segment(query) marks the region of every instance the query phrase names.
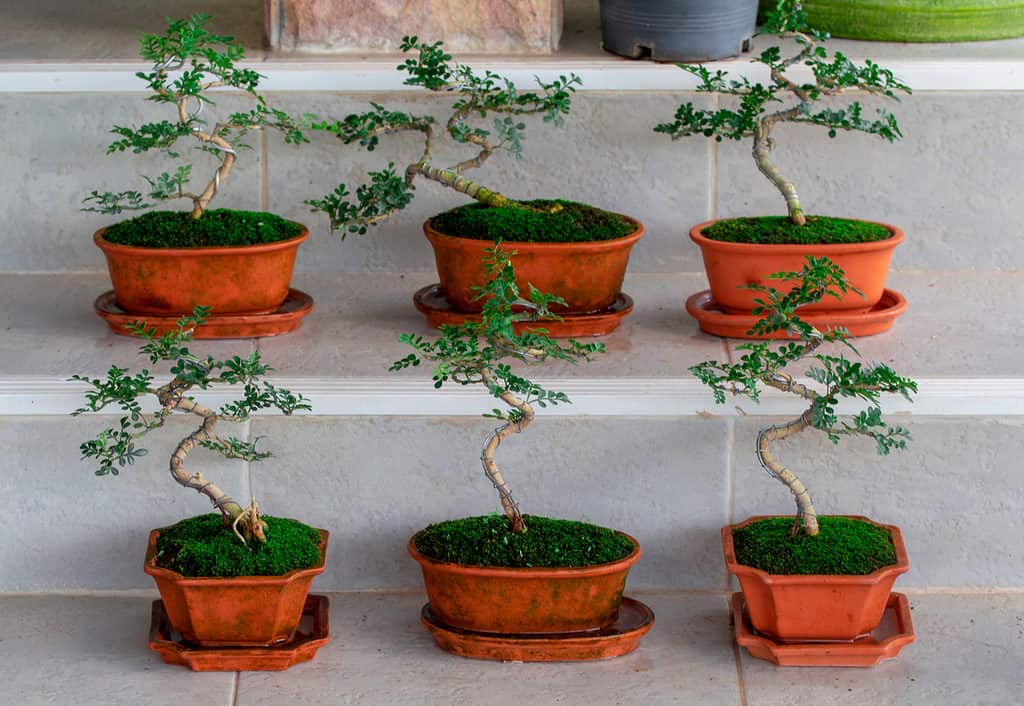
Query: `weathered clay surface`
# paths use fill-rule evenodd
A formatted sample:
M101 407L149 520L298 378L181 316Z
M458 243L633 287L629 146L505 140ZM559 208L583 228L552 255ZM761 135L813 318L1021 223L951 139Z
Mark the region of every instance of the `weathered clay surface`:
M266 22L271 48L290 51L333 52L398 52L402 36L414 34L427 41L443 40L450 51L492 54L548 54L558 48L562 25L562 0L267 0Z

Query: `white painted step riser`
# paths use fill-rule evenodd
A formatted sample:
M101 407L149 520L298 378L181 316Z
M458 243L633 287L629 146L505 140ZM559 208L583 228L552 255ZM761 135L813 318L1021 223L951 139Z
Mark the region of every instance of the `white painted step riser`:
M788 492L756 465L753 450L759 420L743 418L540 418L525 432L505 441L497 457L525 512L593 521L627 531L641 539L645 556L633 572L632 586L722 590L727 587L718 532L722 525L756 514L793 512ZM330 566L317 584L324 590L418 587L418 568L404 552L410 534L433 521L497 510L498 502L476 459L494 421L474 418L368 417L265 418L254 420L250 427L225 432L264 438L260 445L276 455L251 467L197 451L190 463L228 492L245 500L254 492L268 513L300 518L332 531ZM1024 587L1024 559L1016 529L1024 509L1024 476L1015 471L1024 452L1024 421L989 418L914 418L907 421L913 436L909 449L881 458L867 439L853 439L836 448L820 434L805 434L775 449L808 485L819 512L861 514L902 526L913 570L900 581L906 587ZM175 419L164 436L152 438L150 453L117 477L94 478L91 466L78 460L78 444L114 418L0 417L0 446L6 450L0 473L0 512L5 540L0 546L0 591L140 589L151 586L141 567L146 531L210 509L206 499L175 486L164 465L177 435L189 432L185 420ZM43 562L27 547L45 547L54 560Z
M709 390L695 379L536 379L544 388L566 392L572 403L536 408L540 415L565 417L610 416L771 416L800 414L807 407L803 400L768 388L757 403L743 397L729 397L723 405L716 405ZM405 415L438 417L453 416L479 416L501 403L477 386L463 387L454 384L437 391L427 379L413 381L393 378L267 378L275 385L306 396L313 410L295 412L295 416ZM892 395L883 397L882 408L888 414L898 415L897 421L907 416L1024 416L1024 378L999 379L918 379L919 393L910 400ZM42 377L0 379L0 416L69 414L83 405L85 393L92 388L81 383ZM195 398L214 408L238 398L227 385L196 393ZM843 400L837 409L840 414L853 414L868 406L856 401ZM151 399L143 407L149 413L159 408ZM259 412L262 417L279 415L278 411ZM117 414L117 406L111 405L105 412ZM814 388L816 384L807 378L800 381Z

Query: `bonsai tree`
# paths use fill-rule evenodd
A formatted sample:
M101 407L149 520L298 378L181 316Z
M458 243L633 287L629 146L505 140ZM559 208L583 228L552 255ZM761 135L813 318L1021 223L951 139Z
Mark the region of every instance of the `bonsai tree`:
M771 286L749 285L759 296L754 313L760 317L750 332L762 337L785 331L793 340L778 344L765 341L737 346L744 353L737 363L709 361L691 367L690 371L712 390L717 403L724 403L727 393L746 396L756 402L765 386L802 398L807 407L800 415L784 423L767 426L759 431L756 444L757 458L763 469L787 487L795 499L797 511L791 534L802 531L811 537L818 534L818 518L809 491L797 475L773 454L771 444L809 429L819 430L836 444L849 435L862 435L874 439L878 453L883 455L905 447L910 434L905 428L887 423L883 418L879 403L882 393L899 393L908 399L918 388L913 380L901 377L885 364L868 365L841 355L821 353L819 349L825 343L840 343L856 353L845 330L838 328L823 332L799 317L798 308L851 289L843 272L826 258L808 257L802 271L777 273L771 278L796 283L786 294ZM864 401L868 407L848 418L840 418L836 408L842 398ZM813 363L805 375L818 385L818 389L796 381L789 369L805 360Z
M181 157L180 140L194 141L196 148L211 155L217 163L212 175L199 191L185 190L193 175L193 165L188 162L155 177L143 177L148 184L146 195L137 190L114 192L94 190L83 202L93 204L82 210L110 214L153 207L145 200L162 201L185 198L192 202L191 218L200 219L228 178L240 150L249 146L242 141L249 132L269 128L281 131L287 143L299 144L306 141L299 124L284 112L270 106L257 90L261 74L236 64L244 58L244 50L232 37L213 34L205 27L211 18L203 13L171 22L164 35L144 34L140 40L140 53L143 59L153 64L151 70L137 73L151 92L147 100L168 105L173 118L135 126L116 125L111 131L119 137L107 147L107 154L127 152L138 154L156 150L175 160ZM218 119L208 116L207 109L216 106L210 92L218 88L234 89L252 100L252 108L245 112L233 112Z
M528 299L522 297L516 282L510 253L504 250L499 243L487 250L486 270L491 279L478 295L485 300L480 320L440 327L440 336L434 341L415 334L402 334L399 339L415 351L391 365L392 372L418 366L423 359L435 363L432 378L436 389L447 383L484 386L490 394L504 403L504 408L496 408L484 415L502 422L485 441L481 454L483 470L497 492L512 533L521 534L527 531L526 523L509 486L495 460L495 454L503 440L526 429L535 417L534 404L540 408L570 402L565 393L549 390L513 370L512 363L535 367L553 360L572 362L587 360L604 350L603 343L581 343L571 339L564 344L550 338L541 326L526 326L522 333L516 330L525 323L557 318L548 308L560 302L558 297L542 293L531 286Z
M346 145L357 142L371 152L375 149L381 136L413 130L422 134L424 146L422 154L399 173L392 162L386 169L369 173L370 181L358 187L353 197L343 183L320 199L306 201L315 210L329 215L332 230L340 230L343 238L348 233L365 233L368 226L379 224L411 202L417 177L422 177L464 194L486 206L558 211L558 204L523 203L464 176L465 171L482 166L495 152L504 151L516 158L521 157L526 126L521 117L542 114L544 122L560 125L570 109L572 94L581 82L577 75L561 76L548 84L538 79L539 92L520 92L509 79L489 71L479 74L469 67L456 62L444 51L442 42L424 43L414 36L406 36L401 44L403 51L417 51L419 56L405 60L397 69L409 74L404 84L457 96L444 129L454 141L474 148L476 153L455 164L443 167L434 164L435 124L433 117L393 111L373 102L371 111L349 115L339 120L321 120L312 115L312 128L333 133ZM492 129L474 126L470 119L485 119L494 114Z
M720 70L712 72L702 65L678 65L699 79L697 91L736 98L736 108L698 109L689 101L679 107L672 122L659 124L654 131L668 135L674 140L694 135L702 135L717 141L750 139L754 161L760 171L780 193L786 202L789 222L802 227L808 222L794 184L769 159L776 144L772 134L776 125L783 123L809 124L825 127L833 139L840 130L874 134L891 143L903 136L894 115L879 108L875 118L865 117L860 101L854 101L845 107L819 105L852 89L898 101L897 92L910 93L910 89L889 71L868 59L860 66L839 52L829 53L825 46L829 34L808 27L806 15L799 0L776 0L775 9L769 12L761 31L796 41L796 51L785 57L779 46L768 48L752 61L768 67L769 82L753 82L745 76L735 80ZM810 68L814 81L799 82L787 76L787 71L798 63Z
M259 410L274 408L287 416L297 410L309 410L310 406L303 396L275 386L261 378L272 369L262 362L258 350L245 359L237 356L224 360L194 355L187 347L195 327L201 325L209 313L207 307L197 307L193 314L179 319L176 329L160 336L140 322L129 325L130 331L148 341L139 349L153 364L169 362L172 379L159 386L148 369L132 374L129 369L112 366L104 379L75 375L70 379L88 384L85 404L74 415L100 411L115 403L124 413L119 422L81 445L82 458L98 462L97 476L118 475L119 469L132 464L148 452L137 444L141 438L162 427L173 413L191 415L199 425L178 443L169 460L169 470L174 481L207 497L243 544L266 542L266 526L256 499L245 508L202 474L201 470L186 469L186 459L196 447L204 447L229 458L253 462L268 458L271 454L257 448L258 440L248 441L215 433L218 422L244 422ZM219 384L242 387L241 397L214 410L194 400L189 394ZM150 397L159 405L155 412L146 412L141 401Z

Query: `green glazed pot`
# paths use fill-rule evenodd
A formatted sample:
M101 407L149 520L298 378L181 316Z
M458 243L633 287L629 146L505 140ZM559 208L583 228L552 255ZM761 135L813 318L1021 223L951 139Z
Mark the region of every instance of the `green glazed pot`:
M949 42L990 40L1024 36L1024 0L807 0L803 3L811 26L838 37L867 40L905 42ZM761 14L774 5L776 0L760 0Z

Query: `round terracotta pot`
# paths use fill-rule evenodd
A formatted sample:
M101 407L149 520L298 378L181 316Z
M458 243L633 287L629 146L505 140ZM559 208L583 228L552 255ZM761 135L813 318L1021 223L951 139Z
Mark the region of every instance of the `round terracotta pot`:
M701 249L713 301L728 313L749 313L756 305L753 299L762 297L759 293L740 288L748 284L768 285L785 292L794 285L768 278L769 274L802 270L806 256L827 257L843 269L849 282L864 294L849 291L838 299L829 295L819 302L802 307L802 311L843 311L849 313L866 312L876 305L882 297L893 251L904 239L904 232L895 226L880 224L890 231L891 237L885 240L867 243L808 245L756 244L713 241L702 234L702 230L719 221L709 221L693 227L689 236Z
M146 248L110 243L103 238L104 228L94 234L94 242L105 254L118 306L127 313L178 316L191 313L197 305L211 306L214 314L264 314L277 310L287 297L297 249L309 236L305 227L296 238L273 243L233 247L186 248Z
M151 531L143 570L154 578L171 624L184 640L204 646L267 646L288 640L298 625L313 578L324 571L329 533L321 529L320 560L316 566L276 576L258 576L223 578L184 577L180 573L156 566L156 543L162 528Z
M737 562L733 542L733 530L771 516L754 516L739 524L723 527L721 533L727 570L739 579L751 624L759 632L780 642L851 641L872 631L880 622L896 578L909 570L908 557L899 527L877 523L863 516L845 516L850 518L869 522L890 531L898 562L867 575L775 575Z
M432 613L443 625L477 632L503 634L541 634L591 631L612 624L617 618L629 569L638 561L641 555L640 545L630 536L620 533L632 541L635 548L628 556L614 562L579 568L515 568L471 566L437 561L422 555L409 540L408 552L421 566Z
M503 248L516 253L512 258L521 292L528 298L529 283L542 292L559 296L566 301L565 307L553 306L551 310L569 313L595 312L609 308L619 295L632 246L644 235L643 224L623 216L637 226L633 233L613 240L567 243L503 242ZM483 265L485 250L494 246L492 241L458 237L437 232L428 220L422 227L434 250L441 289L451 307L464 312L480 312L483 302L475 299L477 293L473 288L485 285L489 279Z

